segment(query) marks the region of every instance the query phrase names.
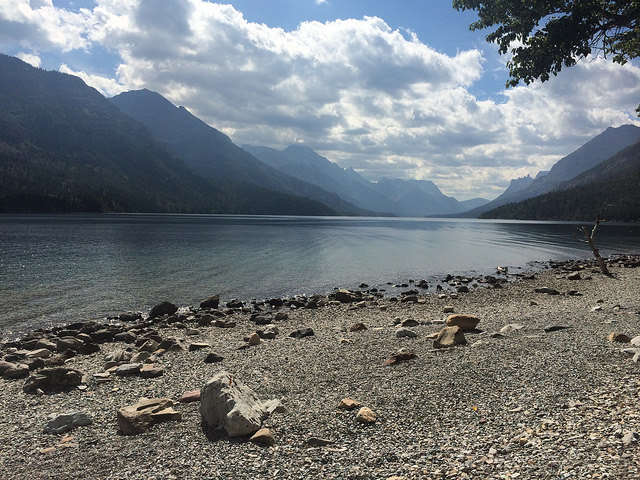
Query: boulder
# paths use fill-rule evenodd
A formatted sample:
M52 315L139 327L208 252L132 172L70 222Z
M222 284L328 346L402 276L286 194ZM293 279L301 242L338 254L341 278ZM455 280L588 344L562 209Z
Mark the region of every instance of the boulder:
M350 326L349 332L354 332L367 330L367 328L365 324L361 322L358 322Z
M263 421L269 413L256 394L239 380L229 373L222 371L208 381L201 390L200 405L200 411L203 423L214 428L223 428L231 438L253 434L260 429Z
M207 309L217 309L219 305L220 296L219 294L215 294L201 301L200 306L200 308Z
M177 306L167 301L163 301L152 308L149 313L149 318L152 319L165 315L171 315L175 314L178 310Z
M448 317L446 321L446 326L456 326L460 327L464 331L471 331L475 330L480 320L478 317L471 315L457 314L453 314Z
M439 332L434 340L433 344L434 348L447 348L452 347L458 345L465 345L467 342L464 335L463 330L459 326L455 325L456 326L449 326L444 328Z
M47 433L60 434L68 431L78 426L85 426L93 423L93 419L88 414L78 411L73 412L56 415L54 414L49 415L49 419L44 428L44 432Z
M261 344L261 340L260 336L257 332L253 332L247 339L247 344L253 346Z
M174 404L172 400L167 398L153 398L151 399L141 398L137 404L123 407L117 411L117 420L119 428L123 435L133 435L142 433L155 424L166 421L177 421L181 420L181 413L176 411L172 408Z
M53 367L51 368L45 368L37 372L32 373L30 377L25 382L22 390L26 393L35 393L39 389L46 391L51 390L72 388L81 384L83 375L79 370L62 367Z

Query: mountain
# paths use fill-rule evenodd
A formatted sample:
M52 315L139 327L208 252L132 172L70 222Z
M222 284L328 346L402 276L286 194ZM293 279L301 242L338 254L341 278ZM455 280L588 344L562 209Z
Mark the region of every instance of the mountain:
M264 163L233 143L229 137L194 116L185 107L177 107L159 94L144 89L120 94L110 99L122 112L146 125L149 129L169 150L182 159L196 172L206 178L222 183L243 186L248 193L256 186L284 194L305 197L325 205L341 214L364 214L369 213L347 202L334 193L328 192L317 186L300 180L284 172L275 169Z
M255 189L247 196L226 186L217 186L197 175L181 160L172 154L140 123L127 116L95 90L76 77L58 72L37 69L14 57L0 55L0 212L56 212L79 211L104 212L185 212L327 214L334 212L323 204L287 195L275 195L264 189Z
M481 199L472 201L469 206L443 194L433 182L427 181L392 179L385 178L376 183L369 181L350 168L343 168L305 146L291 145L281 151L267 147L243 145L243 148L265 163L277 169L336 194L360 208L402 216L424 216L462 212L487 202Z
M466 213L465 216L475 217L507 203L513 203L540 195L560 188L563 183L588 170L619 152L628 146L640 140L640 128L633 125L624 125L616 128L610 127L575 151L559 160L545 176L540 174L524 188L509 192L511 186L501 195L494 200L483 206Z
M605 220L617 221L640 222L640 142L637 142L592 168L570 180L559 185L557 190L516 203L511 203L497 208L483 214L480 218L500 218L546 220L582 220L593 221L604 205L608 205L604 215Z
M433 182L422 180L403 180L399 179L381 178L376 185L376 189L394 202L397 206L397 214L401 216L417 217L442 214L457 213L465 209L455 198L444 195Z
M361 208L378 212L397 213L396 205L385 196L377 192L374 185L356 172L351 168L345 169L325 158L306 146L292 145L281 151L266 147L243 145L243 148L268 165L281 171L289 174L303 181L314 184L327 191L332 192L351 203Z
M460 204L462 208L466 211L473 209L478 208L490 202L488 201L490 200L483 198L474 198L472 199L459 201Z

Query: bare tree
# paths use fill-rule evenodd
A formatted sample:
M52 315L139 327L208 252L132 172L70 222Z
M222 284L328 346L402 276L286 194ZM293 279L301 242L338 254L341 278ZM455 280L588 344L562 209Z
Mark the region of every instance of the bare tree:
M594 239L596 231L600 223L603 222L602 217L607 206L607 204L605 203L598 214L595 220L593 228L591 230L585 226L580 227L579 229L583 234L585 236L586 242L589 246L593 254L600 269L602 274L609 276L611 275L606 265L605 260L601 256L597 247L595 246Z

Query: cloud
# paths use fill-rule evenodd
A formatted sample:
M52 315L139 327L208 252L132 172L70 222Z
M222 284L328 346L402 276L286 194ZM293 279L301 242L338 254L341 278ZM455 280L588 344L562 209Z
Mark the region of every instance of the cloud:
M12 44L17 44L24 48L45 51L50 51L55 49L65 52L77 49L87 48L89 44L84 34L89 27L91 15L90 11L83 9L77 12L73 12L55 7L51 0L1 0L0 5L0 47L4 48Z
M231 136L236 143L283 147L291 143L303 143L345 167L352 166L373 181L383 176L434 180L445 192L462 198L498 195L513 178L543 170L609 126L637 121L633 111L640 97L640 67L631 63L622 67L601 59L583 61L548 81L495 93L492 98L480 100L471 92L484 75L496 76L493 65L500 63L494 48L462 50L451 56L441 53L421 41L415 33L394 29L381 18L369 17L322 22L306 21L291 31L248 21L235 7L198 0L97 0L93 10L66 11L45 0L11 2L0 0L0 44L21 51L86 51L89 57L93 48L105 49L121 59L113 76L98 75L74 61L75 72L64 64L60 70L76 74L108 96L123 90L145 88L153 89Z
M15 55L15 56L20 59L34 67L38 68L41 66L42 62L40 56L34 53L28 53L20 52Z

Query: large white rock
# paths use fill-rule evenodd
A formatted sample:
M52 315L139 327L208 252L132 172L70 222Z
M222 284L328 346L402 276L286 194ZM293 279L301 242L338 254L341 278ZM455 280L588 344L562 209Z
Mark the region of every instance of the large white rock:
M261 428L262 422L270 413L254 392L240 381L226 371L222 371L208 381L201 390L200 403L201 420L213 428L223 427L230 437L243 436L253 434Z

